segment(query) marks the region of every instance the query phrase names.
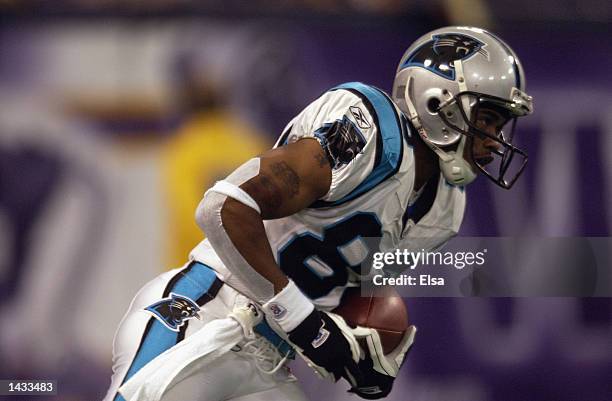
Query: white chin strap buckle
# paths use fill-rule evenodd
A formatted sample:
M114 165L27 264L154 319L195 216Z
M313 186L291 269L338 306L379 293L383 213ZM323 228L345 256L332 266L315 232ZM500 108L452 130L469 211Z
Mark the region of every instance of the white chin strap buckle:
M439 166L446 180L453 185L464 186L474 181L477 176L468 162L463 158L464 148L468 137L462 136L459 143L457 150L446 152L436 146L432 148L439 158Z

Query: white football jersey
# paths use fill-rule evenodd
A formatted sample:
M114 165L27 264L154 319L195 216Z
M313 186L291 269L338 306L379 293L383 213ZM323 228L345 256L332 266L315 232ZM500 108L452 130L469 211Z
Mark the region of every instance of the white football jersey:
M371 272L362 270L361 264L371 252L393 250L399 248L417 251L438 249L457 233L463 217L465 206L465 194L463 188L452 186L446 182L442 174L428 182L417 198L413 191L415 164L412 143L414 133L403 115L387 95L378 89L361 83L347 83L327 91L308 106L289 123L275 146L280 146L305 138L316 138L322 146L332 166L332 182L327 194L307 208L291 216L264 222L267 235L277 262L281 268L319 307L330 309L337 306L345 287L359 285L359 280ZM211 255L212 246L205 240L192 251L192 258L203 263L217 261L212 266L222 275L229 273L224 266L217 269L218 259ZM362 238L379 238L367 244L379 249L370 249Z

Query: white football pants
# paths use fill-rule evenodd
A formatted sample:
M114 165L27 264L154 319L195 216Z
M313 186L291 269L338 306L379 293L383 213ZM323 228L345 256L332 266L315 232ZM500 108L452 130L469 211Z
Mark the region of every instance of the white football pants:
M219 280L213 270L203 264L192 262L181 268L164 273L145 285L134 298L116 333L113 345L113 373L110 387L104 401L126 401L118 391L119 387L156 356L171 348L213 320L227 317L232 311L240 294ZM162 401L307 401L306 397L288 368L284 367L273 374L262 373L254 358L235 347L212 362L214 369L208 368L191 374L165 392ZM283 341L278 336L274 339Z

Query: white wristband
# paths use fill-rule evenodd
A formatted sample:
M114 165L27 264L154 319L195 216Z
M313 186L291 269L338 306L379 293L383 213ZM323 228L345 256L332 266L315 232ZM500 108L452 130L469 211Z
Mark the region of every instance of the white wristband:
M265 313L276 321L285 332L289 332L296 328L306 317L312 313L314 306L310 300L304 295L293 281L290 280L286 287L262 306Z

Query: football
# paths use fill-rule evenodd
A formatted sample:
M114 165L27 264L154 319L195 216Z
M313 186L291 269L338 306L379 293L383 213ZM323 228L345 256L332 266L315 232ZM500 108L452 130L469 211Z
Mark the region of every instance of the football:
M408 315L406 305L395 289L391 287L377 287L363 291L368 293L362 293L361 288L348 288L343 295L340 305L331 312L341 315L350 327L360 326L376 329L380 336L385 355L394 350L399 344L409 326Z

